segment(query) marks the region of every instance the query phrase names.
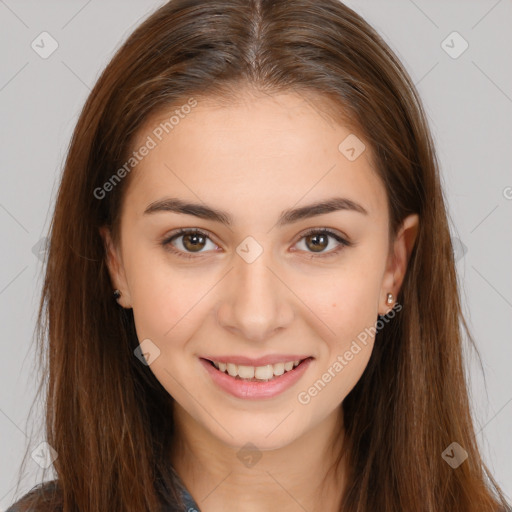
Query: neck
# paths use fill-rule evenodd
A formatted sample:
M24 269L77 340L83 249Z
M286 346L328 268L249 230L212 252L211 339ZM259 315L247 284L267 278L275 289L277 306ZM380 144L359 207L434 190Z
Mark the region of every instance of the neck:
M244 512L281 512L306 510L311 511L333 512L339 510L345 478L344 458L340 457L343 440L343 417L341 407L301 437L278 449L259 451L254 446L236 447L227 445L212 435L191 417L176 402L174 417L176 433L171 462L188 490L194 498L202 512L213 512L225 510L227 504L243 504ZM339 456L342 462L337 466L336 461Z

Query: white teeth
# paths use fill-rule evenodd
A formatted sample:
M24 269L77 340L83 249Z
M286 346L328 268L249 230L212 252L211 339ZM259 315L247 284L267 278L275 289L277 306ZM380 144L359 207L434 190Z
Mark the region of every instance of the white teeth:
M300 364L300 360L283 363L279 363L256 367L213 361L214 366L222 372L226 372L233 377L238 377L242 379L248 379L269 380L276 376L282 375L286 372L290 371Z
M227 370L230 376L235 377L238 375L238 369L237 365L231 363L227 363Z
M267 365L265 366L259 367L255 367L255 378L263 380L264 379L269 379L273 377L273 365Z
M238 375L240 378L244 378L249 379L254 378L255 374L255 368L250 366L244 366L240 365L239 367L238 365Z
M273 365L274 371L274 375L278 376L284 374L285 370L285 364L283 363L277 363Z

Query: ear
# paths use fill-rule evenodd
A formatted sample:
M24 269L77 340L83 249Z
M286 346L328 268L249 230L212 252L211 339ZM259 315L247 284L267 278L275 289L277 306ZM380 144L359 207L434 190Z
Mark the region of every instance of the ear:
M120 305L125 308L131 308L131 301L123 264L120 254L119 248L115 246L112 240L111 233L107 226L101 226L99 229L100 235L103 240L106 256L106 262L113 287L112 294L116 288L121 292L121 297L117 300Z
M380 293L378 310L380 315L384 315L389 312L392 308L400 290L406 273L408 262L416 240L419 224L419 216L416 214L411 214L404 219L395 239L393 246L390 248L386 270L383 278L381 291ZM393 302L387 303L387 297L388 293L393 293Z

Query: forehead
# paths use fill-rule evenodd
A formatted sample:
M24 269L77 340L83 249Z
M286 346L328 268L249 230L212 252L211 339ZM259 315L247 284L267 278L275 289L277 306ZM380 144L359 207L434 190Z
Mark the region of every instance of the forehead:
M342 195L362 203L372 216L387 208L385 189L374 169L372 153L363 136L348 125L334 122L325 112L325 104L321 106L302 95L290 93L268 96L242 93L231 100L200 99L192 108L177 112L177 106L152 116L138 132L132 147L134 151L151 141L151 148L132 171L127 194L132 200L128 202L141 212L147 204L167 194L174 196L181 194L190 199L209 199L208 204L233 205L239 203L241 207L264 208L277 204L286 208L302 199L307 203L335 195Z

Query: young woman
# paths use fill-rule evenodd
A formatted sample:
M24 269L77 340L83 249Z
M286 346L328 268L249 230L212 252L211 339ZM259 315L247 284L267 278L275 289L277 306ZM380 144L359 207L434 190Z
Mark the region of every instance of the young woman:
M26 494L11 511L245 511L442 512L492 512L507 508L505 498L480 458L469 408L462 355L461 311L449 229L435 152L423 108L409 77L391 50L362 18L337 0L241 1L172 0L153 14L129 38L104 71L86 103L73 136L55 208L38 327L48 377L46 430L48 443L55 452L55 478Z

